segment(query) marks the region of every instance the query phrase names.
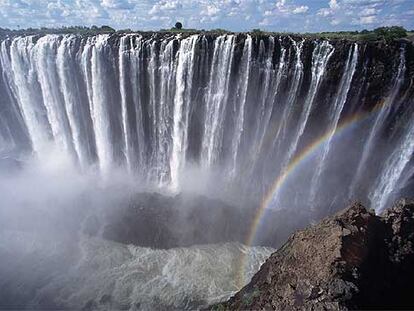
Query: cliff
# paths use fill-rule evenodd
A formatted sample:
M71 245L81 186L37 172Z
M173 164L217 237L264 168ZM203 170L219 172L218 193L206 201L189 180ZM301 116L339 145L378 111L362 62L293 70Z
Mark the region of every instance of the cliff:
M414 273L414 201L401 200L381 216L376 216L374 212L357 203L311 227L293 234L284 245L269 258L247 286L246 286L226 303L213 307L213 309L250 310L270 309L279 310L317 310L384 309L406 308L414 306L412 277Z
M47 162L50 155L47 145L62 151L83 171L95 168L106 176L118 168L152 188L166 188L173 193L195 190L220 198L224 197L238 206L249 200L254 208L262 205L262 197L273 197L270 185L278 184L277 208L281 210L315 212L313 219L319 219L335 211L356 198L362 202L374 202L379 211L397 196L414 191L411 156L414 152L414 47L405 39L390 41L329 40L295 36L244 33L223 35L211 33L193 35L161 33L126 34L116 33L95 35L83 34L66 35L62 34L8 37L0 40L0 96L3 100L0 118L0 140L5 154L18 158L35 153L40 161ZM259 245L269 245L266 240L270 235L265 234L266 239L256 239ZM285 175L287 166L292 171Z

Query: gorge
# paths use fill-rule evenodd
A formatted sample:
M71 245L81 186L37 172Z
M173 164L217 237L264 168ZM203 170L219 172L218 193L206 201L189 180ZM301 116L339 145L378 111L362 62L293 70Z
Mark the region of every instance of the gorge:
M76 308L88 306L127 308L197 308L226 299L248 282L264 261L293 231L333 213L356 199L381 214L396 198L413 195L414 109L414 46L408 39L374 42L291 35L240 33L158 33L144 32L88 35L56 34L19 36L5 35L0 38L0 190L3 196L0 253L12 271L25 271L17 278L12 272L0 271L3 277L1 302L6 305L45 306ZM32 260L39 262L36 270L28 269ZM135 220L147 216L135 230ZM19 284L25 284L25 290L18 293ZM24 259L16 263L16 253Z

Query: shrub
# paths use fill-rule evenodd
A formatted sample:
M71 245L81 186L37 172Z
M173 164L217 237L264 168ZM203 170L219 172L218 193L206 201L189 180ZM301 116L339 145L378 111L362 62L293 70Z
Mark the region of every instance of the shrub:
M392 26L390 27L381 27L374 29L374 33L381 39L387 40L387 41L395 39L402 38L407 36L407 32L403 27L399 26Z

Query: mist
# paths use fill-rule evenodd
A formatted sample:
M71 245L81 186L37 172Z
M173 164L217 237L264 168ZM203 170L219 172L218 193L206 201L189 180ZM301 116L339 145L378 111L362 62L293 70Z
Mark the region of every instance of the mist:
M46 308L93 308L110 309L114 308L149 309L169 307L192 308L210 304L228 297L239 288L240 257L255 253L250 267L246 272L249 278L272 250L272 248L247 248L239 243L228 243L196 245L197 237L192 236L189 231L192 224L184 221L190 211L195 222L194 213L199 211L194 206L194 199L199 203L204 201L188 193L175 202L171 193L153 193L121 169L111 171L104 177L94 168L82 173L66 154L55 148L49 148L47 157L40 160L35 156L28 156L18 161L3 158L0 179L1 206L0 211L0 225L1 291L0 300L3 306ZM127 214L131 218L131 209L134 216L131 228L139 227L140 232L124 236L118 231L124 229L125 223L116 222ZM214 205L209 203L211 224L216 224ZM162 209L173 217L165 221ZM159 235L164 230L169 232L169 236ZM208 237L210 233L204 232L203 238ZM126 242L129 237L135 245ZM155 214L144 214L152 210ZM160 227L154 225L164 221ZM211 270L217 264L220 268Z
M292 232L340 209L353 200L359 200L381 213L395 197L413 191L411 156L414 152L414 121L411 47L399 41L379 47L369 42L258 34L223 34L115 33L91 35L64 34L2 37L0 48L0 95L2 99L0 122L0 304L14 307L88 309L195 309L228 298L246 284L270 254L284 243Z

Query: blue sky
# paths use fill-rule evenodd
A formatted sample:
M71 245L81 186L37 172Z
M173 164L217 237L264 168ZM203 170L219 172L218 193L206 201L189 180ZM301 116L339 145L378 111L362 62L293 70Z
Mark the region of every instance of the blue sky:
M259 28L264 30L305 32L370 29L380 26L393 25L400 25L410 29L414 29L414 0L232 0L52 0L0 0L0 27L15 28L63 26L76 25L109 25L117 29L130 28L136 30L156 30L162 28L169 28L177 21L181 21L186 28L210 29L217 28L223 28L235 31L243 31Z

